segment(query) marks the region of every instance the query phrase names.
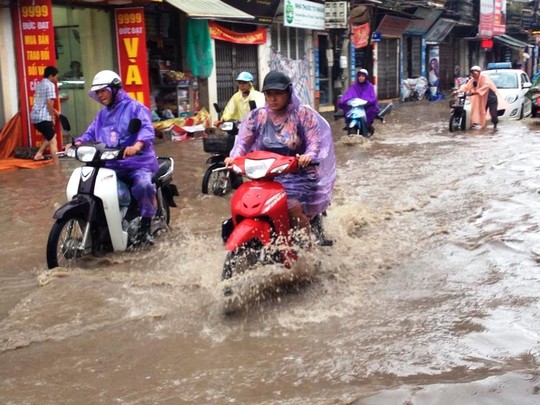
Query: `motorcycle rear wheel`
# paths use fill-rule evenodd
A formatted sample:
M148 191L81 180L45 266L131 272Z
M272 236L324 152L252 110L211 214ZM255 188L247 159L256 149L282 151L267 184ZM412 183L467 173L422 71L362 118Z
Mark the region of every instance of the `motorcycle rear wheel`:
M209 166L205 172L203 178L201 191L205 194L212 194L218 196L222 196L231 190L231 180L230 176L224 177L227 174L223 172L214 172L213 170L225 167L225 165L222 161L218 163L215 163Z
M168 204L166 199L162 198L161 201L161 208L158 208L158 213L157 211L156 216L161 222L165 228L169 225L170 221L170 208Z
M83 252L77 249L82 239L86 225L86 221L81 218L63 218L56 221L50 232L47 244L46 252L48 268L51 269L56 267L71 268L76 266L78 261L86 252L91 251L91 237L88 241Z

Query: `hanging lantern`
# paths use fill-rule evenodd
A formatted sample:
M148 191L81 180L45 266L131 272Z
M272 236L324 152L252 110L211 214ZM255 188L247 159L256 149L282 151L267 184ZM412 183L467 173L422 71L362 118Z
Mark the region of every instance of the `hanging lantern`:
M482 49L492 49L493 47L493 40L491 39L484 39L482 40L480 45Z

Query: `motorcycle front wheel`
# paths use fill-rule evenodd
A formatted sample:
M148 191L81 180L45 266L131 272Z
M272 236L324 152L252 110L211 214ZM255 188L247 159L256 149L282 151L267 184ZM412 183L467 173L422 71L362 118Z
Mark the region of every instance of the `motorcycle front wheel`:
M222 274L222 280L227 280L238 274L240 274L252 268L259 261L262 248L260 241L252 241L239 247L233 251L227 253Z
M449 130L450 132L454 132L465 129L465 119L464 114L460 113L452 113L449 123Z
M231 180L229 174L223 171L214 172L214 170L225 167L225 164L222 162L212 164L208 167L204 174L202 182L202 187L201 191L205 194L211 194L219 196L223 196L229 191L231 190Z
M57 267L70 268L76 266L77 262L86 252L91 251L91 238L88 238L87 244L83 250L79 249L83 236L86 225L86 221L81 218L63 218L56 221L51 230L49 236L46 249L47 263L49 269Z

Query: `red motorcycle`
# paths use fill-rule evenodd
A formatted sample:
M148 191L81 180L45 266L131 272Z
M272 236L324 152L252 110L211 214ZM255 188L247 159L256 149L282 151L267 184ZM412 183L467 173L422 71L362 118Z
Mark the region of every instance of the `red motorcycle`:
M236 158L228 169L239 175L248 177L251 181L245 182L236 190L232 197L231 204L232 217L222 224L222 237L228 252L223 268L222 279L227 280L252 268L257 264L281 263L288 269L297 257L298 248L309 245L309 241L302 241L291 230L287 207L287 197L284 186L273 179L278 176L297 172L299 168L297 158L264 151L256 151ZM325 238L322 225L322 213L311 218L311 231L316 244L324 246L332 246L332 241ZM231 287L227 287L224 292L226 296L232 295Z

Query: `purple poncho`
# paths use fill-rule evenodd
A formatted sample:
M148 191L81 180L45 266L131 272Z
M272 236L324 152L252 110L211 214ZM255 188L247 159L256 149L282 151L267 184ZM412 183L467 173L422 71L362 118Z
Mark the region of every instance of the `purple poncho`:
M329 124L320 114L307 105L300 105L299 100L292 90L291 102L283 112L273 112L265 106L251 111L243 122L234 147L230 154L231 157L243 156L250 151L257 150L266 150L286 155L294 156L300 153L311 157L314 161L319 162L319 166L303 168L298 174L290 174L275 178L285 187L289 201L300 201L307 216L311 216L321 213L328 207L331 201L336 174L335 158L333 140Z
M357 81L350 86L342 96L338 104L339 108L343 109L345 115L351 107L347 105L348 101L354 98L360 98L365 100L369 103L366 107L366 117L368 126L372 124L379 111L378 101L373 84L367 80L362 84Z
M110 107L105 107L99 111L95 119L82 136L76 139L77 142L102 142L111 147L125 147L134 145L138 141L143 142L142 154L129 157L125 159L107 162L107 167L114 170L118 169L133 170L144 168L157 173L158 165L153 143L155 136L155 132L152 125L151 116L149 109L139 102L131 98L123 89L119 89L116 95L113 105ZM132 118L139 118L142 124L140 130L135 134L130 134L128 130L129 123ZM93 95L89 95L93 98L96 99Z

